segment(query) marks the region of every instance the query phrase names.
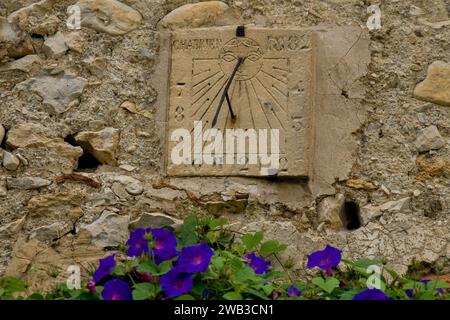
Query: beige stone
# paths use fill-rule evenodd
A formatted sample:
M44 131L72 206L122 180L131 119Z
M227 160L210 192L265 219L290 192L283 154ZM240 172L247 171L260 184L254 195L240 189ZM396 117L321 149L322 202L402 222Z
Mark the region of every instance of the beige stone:
M116 165L117 161L116 156L117 151L120 137L119 130L109 127L99 131L87 131L78 133L75 137L76 141L93 155L99 162L103 164Z
M374 190L378 188L372 183L372 182L361 179L350 179L346 181L346 185L351 188L355 189L370 190Z
M436 177L450 174L450 161L442 158L438 157L427 158L426 156L419 156L416 160L416 164L418 171L416 178L418 180L427 180Z
M75 4L81 8L81 25L100 32L104 32L113 35L123 35L139 27L142 20L141 14L137 11L123 3L115 0L80 0Z
M64 217L74 221L79 218L82 214L81 204L83 199L83 195L75 191L68 192L63 192L42 194L32 197L29 201L27 206L31 217L50 217L56 219L59 217Z
M161 28L166 28L172 30L186 28L197 28L203 26L208 26L213 25L215 21L227 11L229 7L224 3L220 1L206 1L198 3L184 5L174 10L167 15L160 21L159 26Z
M182 221L162 213L154 212L150 213L144 213L138 218L130 222L130 229L133 230L140 228L161 228L165 226L171 226L177 228L182 224Z
M0 59L5 56L8 56L16 59L24 56L29 55L34 53L34 49L32 45L30 37L26 33L21 30L14 24L8 22L4 17L0 17L0 42L2 45L0 48Z
M64 34L64 37L65 43L69 49L79 53L83 53L85 46L85 39L81 31L74 31L72 32L68 32Z
M14 244L11 260L5 272L5 275L19 277L26 281L29 286L29 291L34 292L38 290L45 293L51 291L58 284L67 282L67 268L71 265L76 265L80 266L83 279L87 279L88 275L87 272L98 266L98 260L102 258L106 255L103 249L97 247L91 244L91 240L88 232L82 232L74 236L69 235L63 239L56 245L49 245L36 239L27 241L23 236Z
M445 106L450 106L450 64L442 61L435 61L429 66L426 79L422 82L417 85L414 91L414 96L419 99Z
M330 225L330 227L336 230L342 229L342 222L340 217L343 207L345 200L345 196L341 194L337 194L336 196L332 196L324 198L319 204L317 210L319 221L319 223L324 222Z
M8 133L6 143L10 147L14 149L19 148L32 148L43 147L47 148L50 153L59 157L67 158L75 167L79 157L83 154L83 150L79 147L72 146L60 138L52 138L48 136L48 129L39 124L29 123L21 123L11 128Z

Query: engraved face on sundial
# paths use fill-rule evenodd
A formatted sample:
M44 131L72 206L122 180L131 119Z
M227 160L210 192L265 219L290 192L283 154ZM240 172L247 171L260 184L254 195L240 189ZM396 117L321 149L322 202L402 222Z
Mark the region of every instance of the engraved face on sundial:
M235 79L238 81L249 80L259 73L262 67L263 61L263 53L258 43L251 39L245 38L237 38L237 37L224 44L220 57L220 65L223 72L227 74L231 74L237 62L238 58L244 58L245 60L237 71Z
M171 43L172 54L170 72L167 143L167 174L174 176L271 176L304 177L308 176L311 138L310 116L312 105L312 81L313 77L312 40L311 33L303 30L286 30L247 28L245 36L237 36L234 27L173 31Z

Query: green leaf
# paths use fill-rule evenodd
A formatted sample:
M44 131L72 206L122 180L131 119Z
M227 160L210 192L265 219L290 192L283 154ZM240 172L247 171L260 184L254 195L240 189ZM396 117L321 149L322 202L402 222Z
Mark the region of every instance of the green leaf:
M448 283L440 280L432 280L426 284L426 286L427 290L434 291L440 288L441 289L446 289L450 287Z
M284 244L280 244L278 241L274 240L270 240L265 242L261 245L260 251L262 254L267 256L269 255L278 253L285 250L287 247L288 246Z
M5 290L2 288L0 288L0 297L4 294Z
M319 287L328 293L331 294L334 290L339 285L340 281L337 279L333 277L327 278L326 280L321 277L316 277L312 279L312 283Z
M120 277L121 276L125 275L125 271L123 267L120 266L116 266L112 268L111 272L112 274Z
M5 291L6 292L12 293L17 292L22 292L26 291L27 286L26 285L22 280L12 277L5 277L0 280L0 287L2 287Z
M244 267L246 268L239 269L236 273L234 277L234 281L238 283L244 283L248 281L254 281L259 279L256 275L253 269L252 269L248 267Z
M208 221L208 226L212 229L219 228L217 227L222 227L227 223L227 219L223 218L219 219L212 219Z
M195 300L195 298L193 296L189 295L182 295L173 299L176 300Z
M154 292L155 288L156 287L152 284L148 283L139 283L137 284L136 284L135 288L132 293L133 297L133 300L144 300L148 298L149 298L150 294Z
M161 263L157 266L158 268L158 273L154 275L161 275L165 274L171 270L172 266L172 262L170 261L165 261Z
M229 300L243 300L243 299L240 293L234 292L229 292L223 295L223 297L224 299Z
M245 234L241 239L247 250L251 251L262 241L263 237L263 232L259 231L261 232L256 232L254 235L250 234Z
M179 236L180 244L181 246L185 246L194 245L198 240L197 234L196 232L196 228L198 224L198 217L195 215L191 215L187 217L186 217L183 224L181 228L181 231Z
M144 262L139 265L137 269L138 272L147 273L154 275L159 272L156 264L149 262Z

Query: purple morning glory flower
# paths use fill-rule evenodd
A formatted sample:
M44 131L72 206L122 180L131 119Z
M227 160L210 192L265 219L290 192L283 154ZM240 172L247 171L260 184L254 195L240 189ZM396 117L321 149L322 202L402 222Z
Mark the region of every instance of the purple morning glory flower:
M406 289L405 292L407 296L411 299L414 297L414 290L412 289Z
M392 298L388 296L382 291L378 289L365 289L353 297L352 300L393 300Z
M293 297L297 296L298 297L302 295L302 292L295 286L293 285L288 288L287 293L288 297Z
M160 285L163 292L166 297L175 297L187 293L191 290L193 285L192 274L181 272L178 268L174 268L160 278Z
M212 256L214 255L214 251L205 242L200 244L183 248L180 254L178 261L178 267L180 271L190 273L203 272L207 270L209 266Z
M160 228L162 229L151 229L150 232L153 237L153 253L155 257L157 263L171 259L179 255L176 249L177 245L177 240L175 236L172 231L167 230Z
M110 275L111 270L116 266L115 257L116 256L113 254L103 259L99 260L99 266L93 275L93 283L97 283L107 276Z
M127 255L130 257L134 257L142 255L144 253L149 253L149 246L147 241L144 236L146 232L145 229L141 228L130 233L130 237L126 244L128 248Z
M269 269L271 264L270 261L258 256L253 252L251 252L243 257L246 261L246 265L252 268L256 274L262 274L268 272Z
M103 290L101 294L103 299L106 300L132 300L132 290L129 284L119 279L113 279L105 283Z
M308 255L308 259L307 266L309 268L318 267L323 270L330 272L332 268L337 266L341 262L342 251L334 247L327 245L324 250L320 250Z

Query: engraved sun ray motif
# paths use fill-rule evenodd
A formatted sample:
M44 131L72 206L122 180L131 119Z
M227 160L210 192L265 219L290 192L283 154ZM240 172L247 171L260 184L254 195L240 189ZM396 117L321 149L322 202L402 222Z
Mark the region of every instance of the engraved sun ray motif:
M276 128L284 132L280 135L284 136L286 118L288 95L287 77L288 59L265 58L262 49L256 41L248 38L234 38L225 43L218 59L193 59L193 71L192 114L202 119L208 119L205 129L211 128L211 121L216 110L218 97L226 81L232 72L238 57L245 58L231 84L230 91L230 98L237 114L237 121L231 121L228 108L224 107L220 112L217 128L240 128L247 129ZM264 117L256 116L262 113Z

